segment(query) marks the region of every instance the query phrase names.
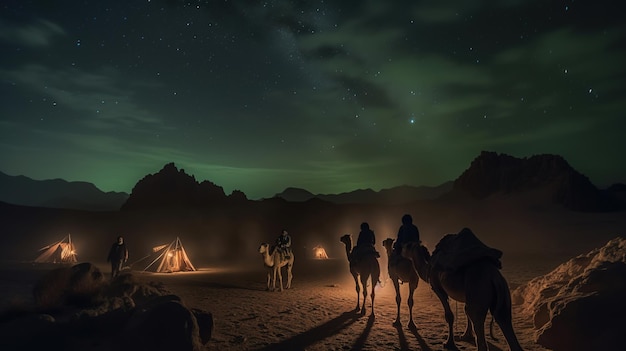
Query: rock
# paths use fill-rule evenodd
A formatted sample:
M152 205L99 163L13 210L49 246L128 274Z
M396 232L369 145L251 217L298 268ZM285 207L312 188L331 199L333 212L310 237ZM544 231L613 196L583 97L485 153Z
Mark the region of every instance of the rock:
M521 304L522 312L532 317L536 334L536 342L555 351L572 351L598 349L620 349L623 345L621 338L626 326L626 321L623 317L626 313L626 238L617 238L610 241L603 247L572 259L561 265L551 272L515 289L512 294L513 303Z
M213 315L211 313L198 309L192 308L191 310L195 317L197 321L199 329L199 334L202 344L205 345L209 342L212 336L213 331L214 327Z
M169 292L162 283L137 284L132 274L121 275L109 283L95 266L89 263L51 270L36 285L33 291L37 305L35 309L9 311L0 315L0 350L21 350L56 349L70 351L87 351L120 350L124 351L149 350L155 351L162 350L201 351L212 337L213 327L213 314L197 309L189 309L183 302L180 297ZM36 313L42 310L50 311L50 315Z
M199 332L199 328L194 314L179 301L175 300L168 300L152 306L146 309L137 309L126 325L124 330L120 336L121 342L119 346L124 350L164 350L197 351L202 350L202 344Z
M69 267L65 267L54 269L43 276L41 280L36 283L33 289L33 293L36 306L42 309L54 309L69 305L83 307L94 304L107 283L101 271L94 265L90 263L82 263Z

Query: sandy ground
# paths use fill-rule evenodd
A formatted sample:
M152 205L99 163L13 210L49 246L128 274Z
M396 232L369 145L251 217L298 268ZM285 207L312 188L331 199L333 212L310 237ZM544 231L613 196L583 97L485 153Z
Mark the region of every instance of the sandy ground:
M214 336L207 346L209 350L441 350L447 334L441 303L422 280L415 294L414 319L418 330L408 328L408 309L406 303L409 285L402 285L401 328L392 326L396 315L395 290L387 278L386 261L381 259L382 284L377 286L374 309L375 315L371 316L371 303L368 295L366 316L354 313L357 297L346 259L312 260L296 260L292 289L273 292L265 291L265 273L259 256L258 266L242 268L202 267L196 272L166 274L134 272L138 281L160 281L175 294L179 295L188 306L202 309L213 313L215 325ZM4 304L30 298L33 282L42 272L32 269L30 273L17 275L4 268L0 273L0 293ZM512 269L502 271L512 287L545 272L554 267L533 261L508 266ZM535 343L531 321L522 317L513 305L514 328L524 350L547 350ZM457 337L463 332L466 324L463 314L463 304L452 302L451 306L458 316L454 330ZM509 350L500 331L496 326L495 331L496 341L488 337L491 351ZM459 350L476 350L472 344L458 341ZM104 273L109 273L105 266L101 266ZM534 270L531 263L539 267Z

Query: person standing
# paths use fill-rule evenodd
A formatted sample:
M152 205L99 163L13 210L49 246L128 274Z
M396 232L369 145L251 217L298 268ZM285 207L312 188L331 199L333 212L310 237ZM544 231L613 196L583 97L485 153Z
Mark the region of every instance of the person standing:
M122 236L118 236L117 241L113 243L111 247L106 261L111 263L111 279L112 279L119 275L123 265L128 259L129 254L126 245Z

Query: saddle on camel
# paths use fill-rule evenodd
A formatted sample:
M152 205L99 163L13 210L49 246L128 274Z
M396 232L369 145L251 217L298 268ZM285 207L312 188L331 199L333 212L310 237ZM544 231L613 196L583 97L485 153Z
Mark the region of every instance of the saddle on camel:
M367 246L363 245L364 246L355 246L352 251L349 258L349 261L355 263L361 260L366 259L370 256L374 256L376 258L380 258L380 254L375 248L371 246Z
M468 228L463 228L458 234L446 234L436 246L432 254L430 262L430 270L437 270L441 271L454 272L464 267L477 261L484 260L491 262L500 269L502 268L501 259L503 253L499 250L486 245Z

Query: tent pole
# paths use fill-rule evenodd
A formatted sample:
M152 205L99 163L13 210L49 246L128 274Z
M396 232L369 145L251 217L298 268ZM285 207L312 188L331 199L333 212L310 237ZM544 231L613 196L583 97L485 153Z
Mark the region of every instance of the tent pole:
M164 249L163 253L162 253L156 258L147 266L144 269L144 271L148 269L148 268L162 257L168 250L167 250L169 247L169 245L167 249ZM170 245L171 247L171 244Z

